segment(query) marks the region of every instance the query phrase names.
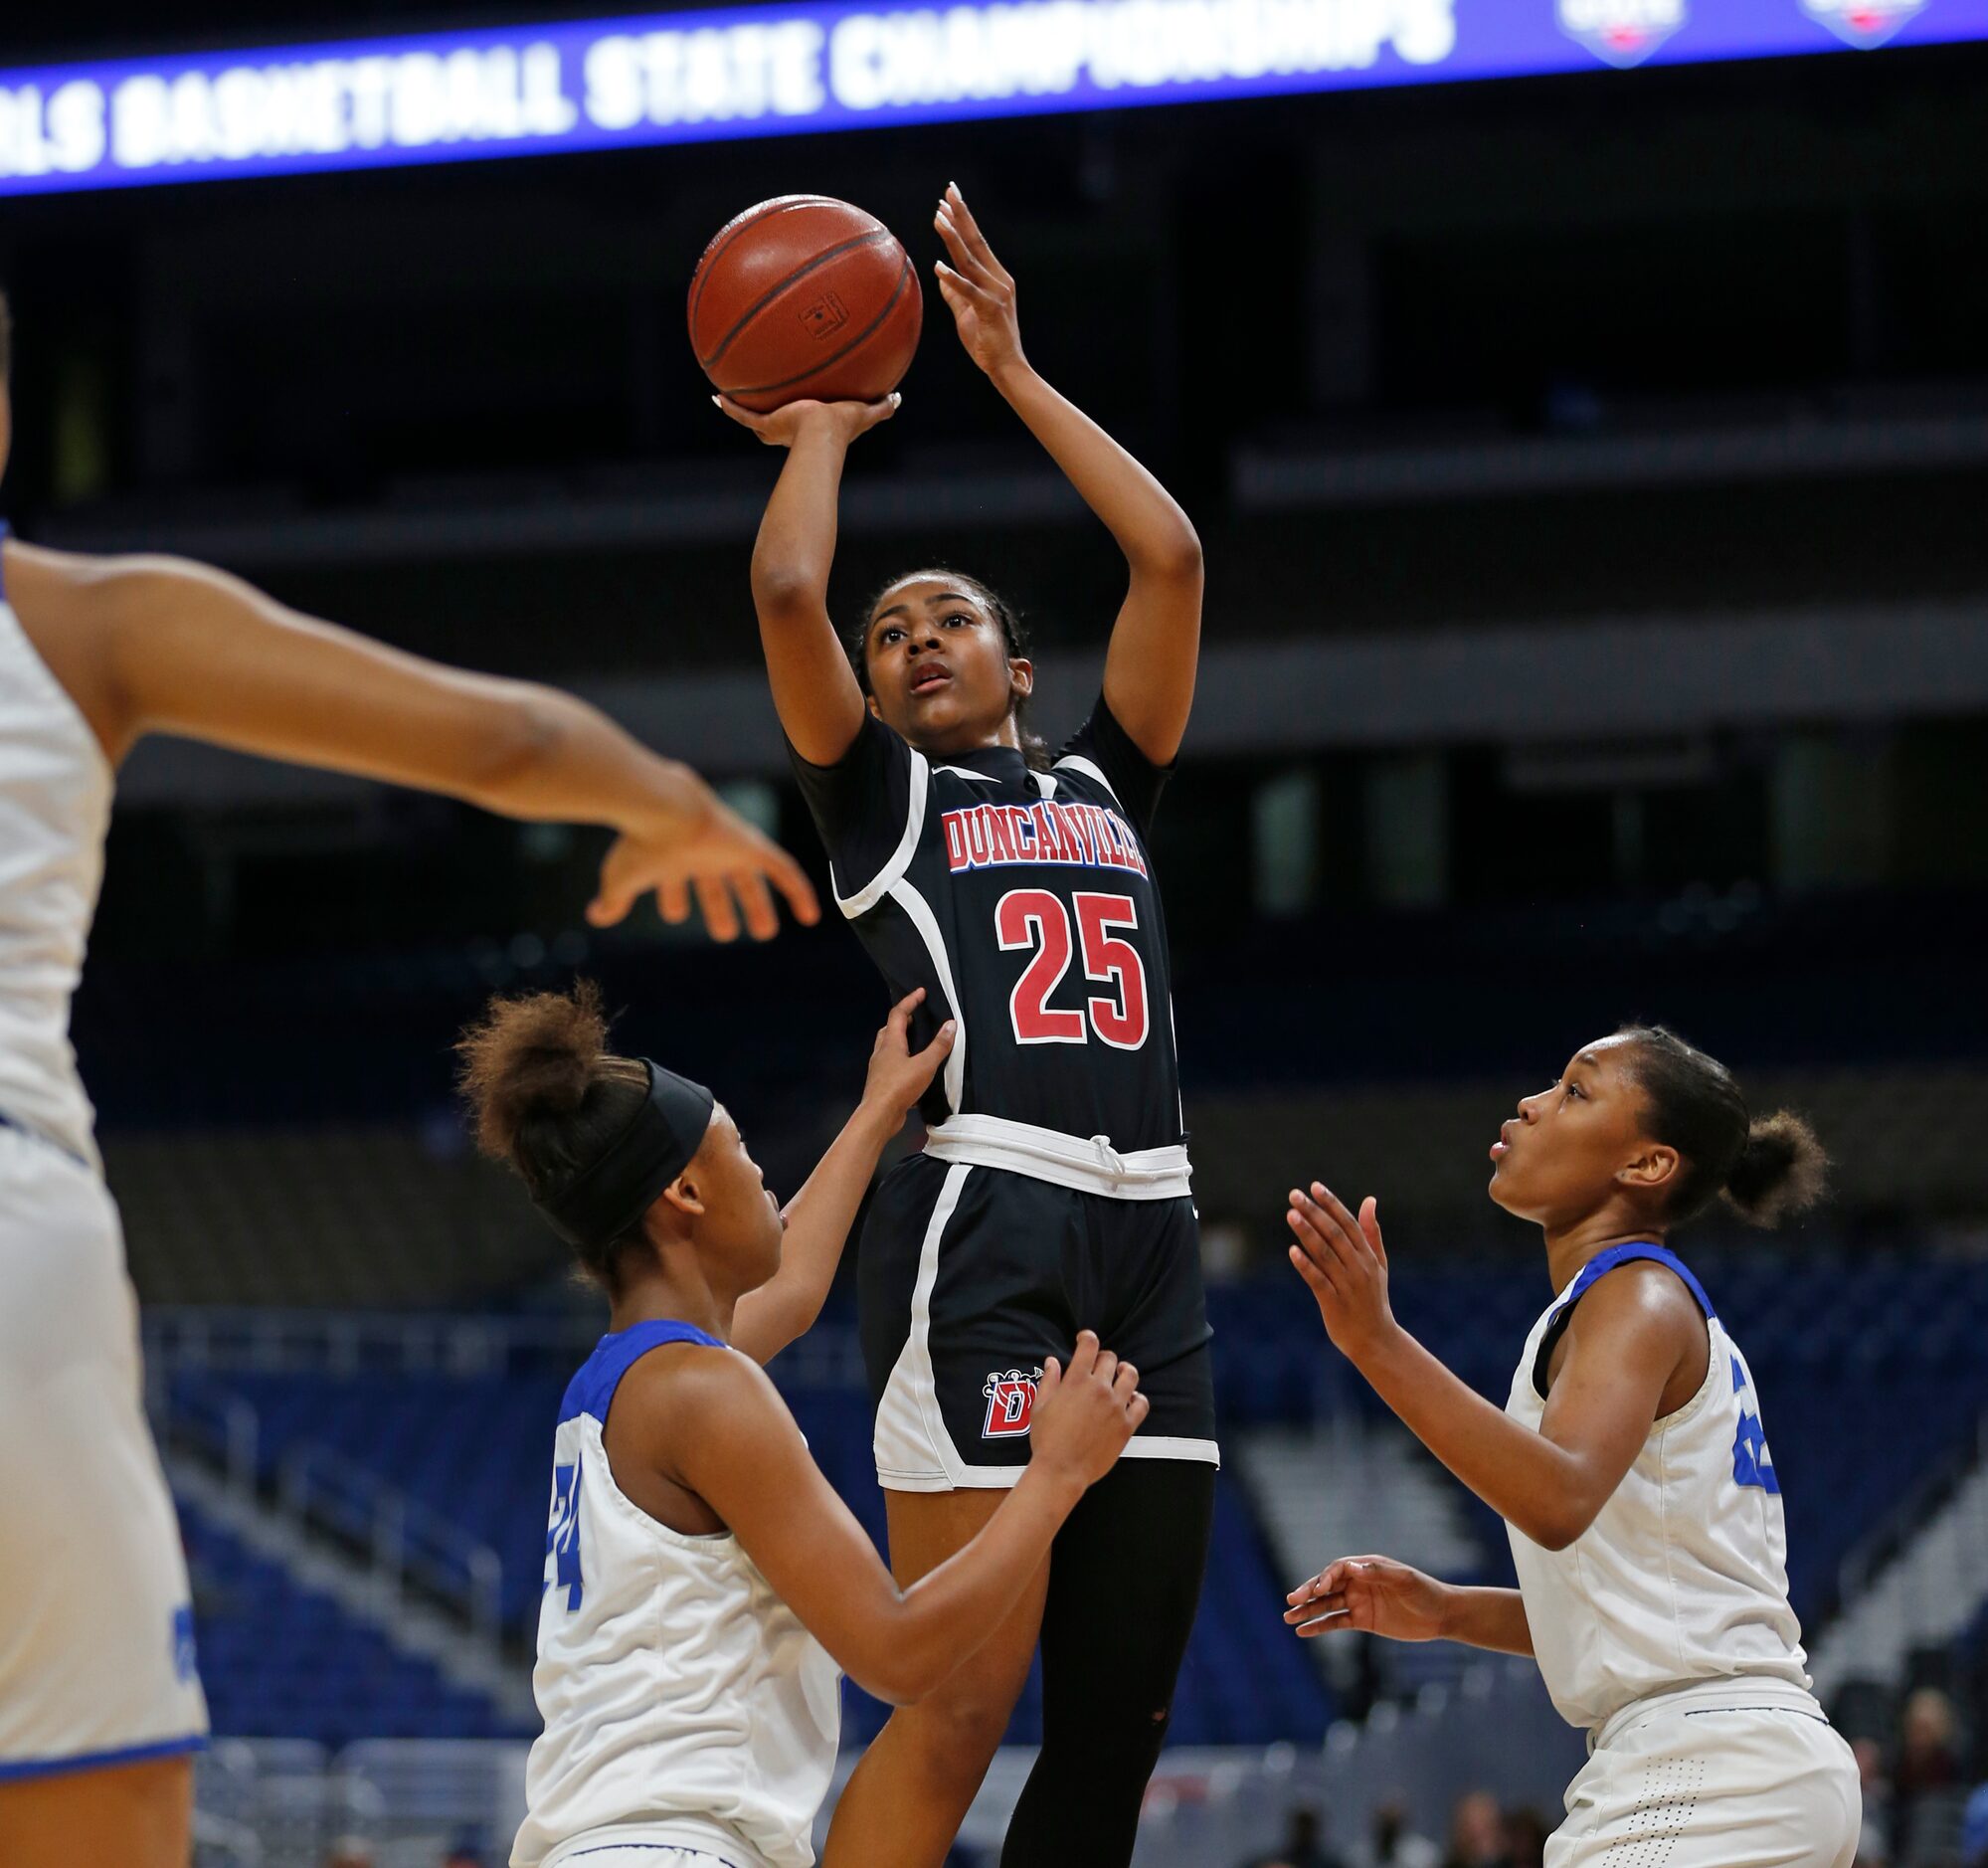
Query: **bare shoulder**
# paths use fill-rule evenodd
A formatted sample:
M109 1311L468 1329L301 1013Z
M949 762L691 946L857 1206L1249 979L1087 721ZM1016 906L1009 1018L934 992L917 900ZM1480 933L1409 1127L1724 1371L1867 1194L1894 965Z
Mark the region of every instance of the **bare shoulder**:
M613 1412L633 1438L655 1445L665 1441L730 1442L740 1435L764 1431L768 1423L791 1420L786 1404L762 1368L749 1357L728 1347L716 1348L696 1343L673 1343L651 1351L630 1367L617 1393Z
M1696 1330L1704 1318L1697 1299L1673 1270L1656 1260L1640 1259L1619 1265L1597 1280L1575 1308L1569 1329L1586 1325L1608 1328L1690 1325Z
M114 765L129 742L114 658L115 608L105 595L115 590L119 569L129 561L55 550L9 537L3 547L6 597L31 645L75 702Z

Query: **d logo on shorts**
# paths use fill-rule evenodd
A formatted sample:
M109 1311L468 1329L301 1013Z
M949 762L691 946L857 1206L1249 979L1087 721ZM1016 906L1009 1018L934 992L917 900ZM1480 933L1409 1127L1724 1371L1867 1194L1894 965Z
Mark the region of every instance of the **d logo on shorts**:
M1029 1432L1033 1404L1042 1371L1039 1367L1030 1373L1017 1369L991 1373L982 1390L989 1402L984 1434L988 1438L1022 1436Z

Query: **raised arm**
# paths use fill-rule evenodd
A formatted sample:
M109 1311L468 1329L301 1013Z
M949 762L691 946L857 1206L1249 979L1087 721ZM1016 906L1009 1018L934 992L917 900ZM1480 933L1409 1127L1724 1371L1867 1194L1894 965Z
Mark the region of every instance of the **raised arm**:
M711 1355L644 1393L665 1473L701 1496L733 1532L776 1591L858 1685L891 1704L920 1700L951 1674L1008 1614L1048 1556L1051 1540L1087 1486L1107 1472L1149 1408L1135 1374L1084 1332L1064 1372L1049 1360L1032 1413L1030 1465L988 1523L966 1548L907 1589L899 1589L866 1535L815 1466L794 1421L764 1373L740 1358Z
M837 537L837 503L843 463L851 440L895 412L898 396L874 404L798 402L761 416L721 396L713 398L722 411L754 432L766 445L787 448L788 456L759 530L752 561L751 584L775 704L785 733L803 758L815 765L832 765L847 751L861 724L865 701L827 611L827 588Z
M934 221L951 260L936 265L938 282L964 345L1114 537L1129 564L1130 584L1111 637L1103 690L1112 712L1149 761L1165 767L1175 757L1190 713L1198 654L1203 579L1201 543L1184 512L1154 475L1099 426L1040 377L1026 362L1019 340L1014 280L995 258L957 186L949 184Z
M781 1268L769 1282L742 1298L736 1307L731 1337L733 1347L763 1365L812 1327L825 1301L857 1211L880 1156L951 1051L957 1027L949 1019L922 1052L909 1051L909 1020L926 995L922 987L899 1002L875 1040L863 1096L847 1123L786 1211Z
M1534 1542L1548 1550L1562 1550L1584 1533L1631 1467L1662 1407L1666 1389L1696 1351L1702 1380L1705 1335L1702 1315L1675 1278L1660 1268L1631 1264L1598 1281L1574 1311L1539 1430L1524 1426L1472 1390L1395 1322L1386 1299L1387 1266L1373 1200L1364 1202L1357 1218L1320 1183L1291 1195L1292 1259L1317 1298L1330 1338L1425 1446L1463 1483Z
M94 560L9 544L9 587L21 620L114 763L146 732L178 734L233 749L454 796L508 817L600 824L622 833L607 858L590 918L602 924L618 920L651 887L667 919L686 919L693 891L716 938L736 936L741 906L751 932L764 939L778 929L769 883L809 922L819 915L812 889L795 860L726 808L688 766L653 755L591 706L550 688L444 667L287 609L239 580L205 566L159 556Z

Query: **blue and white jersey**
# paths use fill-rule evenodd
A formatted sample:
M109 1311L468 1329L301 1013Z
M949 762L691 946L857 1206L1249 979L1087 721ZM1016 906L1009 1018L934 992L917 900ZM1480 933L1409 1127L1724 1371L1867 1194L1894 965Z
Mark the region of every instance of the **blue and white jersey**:
M1536 1431L1542 1418L1547 1362L1573 1307L1598 1279L1626 1262L1650 1259L1681 1277L1705 1313L1711 1342L1704 1385L1681 1408L1654 1422L1633 1466L1585 1533L1564 1551L1549 1552L1508 1526L1536 1659L1556 1708L1574 1726L1596 1728L1626 1705L1667 1689L1730 1677L1765 1678L1805 1692L1809 1685L1798 1621L1787 1599L1785 1514L1750 1376L1698 1280L1671 1251L1654 1243L1608 1247L1582 1268L1535 1325L1515 1377L1505 1412Z
M667 1528L634 1505L616 1485L604 1446L604 1428L621 1379L640 1357L665 1344L694 1343L731 1353L721 1342L686 1324L654 1321L605 1336L566 1392L555 1439L553 1490L533 1689L546 1729L531 1751L527 1773L528 1813L510 1857L514 1868L548 1868L608 1844L702 1849L739 1868L808 1868L813 1861L811 1827L831 1779L839 1736L839 1671L730 1534L687 1536Z

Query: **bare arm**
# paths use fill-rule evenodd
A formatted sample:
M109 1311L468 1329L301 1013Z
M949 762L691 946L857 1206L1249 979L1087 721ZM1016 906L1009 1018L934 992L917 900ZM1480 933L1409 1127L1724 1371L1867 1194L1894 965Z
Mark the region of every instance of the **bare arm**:
M1451 1586L1384 1556L1342 1558L1289 1593L1285 1620L1305 1638L1345 1628L1407 1641L1448 1639L1479 1648L1529 1656L1535 1651L1522 1595L1515 1589Z
M1544 1549L1562 1550L1585 1531L1629 1470L1660 1411L1666 1388L1694 1354L1703 1357L1704 1326L1696 1306L1668 1272L1632 1264L1596 1283L1571 1316L1560 1366L1537 1432L1514 1420L1463 1382L1395 1323L1386 1299L1387 1266L1373 1200L1364 1202L1357 1218L1320 1183L1309 1196L1292 1192L1293 1260L1317 1297L1329 1334L1389 1406L1451 1472L1509 1522Z
M799 402L760 416L723 397L714 398L720 408L771 446L787 448L788 456L758 533L752 561L752 591L777 711L790 742L811 764L831 765L847 751L861 723L865 701L827 611L827 588L837 537L837 504L844 458L851 440L896 411L898 396L874 404Z
M957 1027L947 1020L931 1043L915 1054L909 1051L909 1022L926 995L921 987L897 1004L875 1041L863 1098L843 1129L787 1209L781 1267L772 1280L741 1298L735 1309L731 1345L763 1366L813 1324L827 1296L854 1217L881 1155L950 1052Z
M1203 583L1202 551L1192 524L1159 480L1097 424L1030 368L1021 350L1015 304L1015 282L994 255L957 186L950 185L934 219L951 261L937 265L938 282L966 348L1110 532L1125 556L1131 573L1127 595L1114 627L1103 683L1110 710L1148 759L1164 767L1176 755L1191 708L1198 653Z
M24 623L115 763L146 732L173 733L276 759L448 794L513 818L602 824L623 833L606 861L592 919L618 921L643 891L656 888L666 917L684 919L693 889L714 935L730 939L739 929L735 896L754 935L768 937L778 926L767 884L780 889L804 921L818 918L812 889L794 860L723 806L690 768L650 753L593 707L550 688L444 667L292 611L222 571L170 558L83 559L11 545L7 556Z
M652 1406L658 1460L669 1476L699 1494L730 1528L777 1592L859 1686L892 1704L910 1703L933 1691L1004 1619L1047 1558L1052 1538L1087 1486L1109 1469L1148 1408L1135 1378L1087 1332L1080 1336L1065 1374L1050 1360L1032 1416L1032 1455L1024 1475L969 1546L907 1589L899 1590L865 1534L813 1463L789 1412L764 1374L741 1358L704 1357L667 1384L667 1404Z

